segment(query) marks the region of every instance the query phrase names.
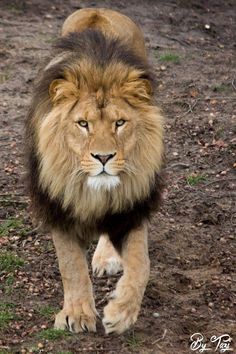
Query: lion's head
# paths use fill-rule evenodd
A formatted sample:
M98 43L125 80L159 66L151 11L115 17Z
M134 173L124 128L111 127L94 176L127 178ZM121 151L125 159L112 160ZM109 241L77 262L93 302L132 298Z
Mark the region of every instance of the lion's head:
M95 31L86 31L79 35L71 35L60 42L58 46L59 51L44 70L36 88L37 94L31 116L30 130L34 130L33 144L39 163L39 184L49 195L53 199L59 199L64 208L71 207L75 214L85 219L89 217L100 216L109 209L114 212L118 211L147 196L154 181L155 175L161 168L163 151L162 132L162 118L158 109L153 102L153 90L151 77L148 69L142 61L134 56L115 40L107 40L102 34Z

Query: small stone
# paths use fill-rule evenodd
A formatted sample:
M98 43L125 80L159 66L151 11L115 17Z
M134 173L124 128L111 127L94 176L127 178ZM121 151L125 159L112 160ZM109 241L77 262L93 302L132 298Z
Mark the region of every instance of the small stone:
M166 66L162 65L161 65L160 69L162 70L160 71L165 71L166 70Z
M214 303L213 302L209 302L208 305L210 308L214 307Z
M160 315L158 312L154 312L153 315L153 317L157 318L161 316Z
M38 343L37 345L39 349L42 349L44 347L43 343Z
M227 242L225 238L223 237L221 237L220 240L221 243L226 243Z
M209 24L205 24L205 29L209 30L210 29L210 25Z
M211 119L210 118L209 122L208 122L211 127L213 126L213 120Z
M191 312L194 313L196 313L196 308L191 308Z

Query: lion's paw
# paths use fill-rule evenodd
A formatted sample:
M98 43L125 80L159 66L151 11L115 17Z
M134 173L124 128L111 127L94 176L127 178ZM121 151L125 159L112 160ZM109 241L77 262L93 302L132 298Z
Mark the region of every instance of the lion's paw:
M112 299L104 309L104 317L102 322L105 329L106 334L115 332L115 333L119 334L123 332L128 329L136 322L140 308L140 304L135 300L135 297L132 297L127 300L119 298Z
M97 313L95 308L88 303L85 302L75 306L71 306L71 308L64 308L56 315L54 327L56 329L70 330L69 331L74 333L83 332L96 332L96 319Z
M92 261L92 264L93 274L98 277L101 277L106 274L109 275L114 275L122 271L122 265L120 260L121 259L115 256L113 256L106 259L101 258L103 257L94 257Z

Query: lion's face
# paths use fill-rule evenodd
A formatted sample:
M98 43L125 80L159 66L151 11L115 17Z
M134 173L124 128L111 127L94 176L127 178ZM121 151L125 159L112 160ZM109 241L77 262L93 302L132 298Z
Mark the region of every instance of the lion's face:
M98 108L96 97L90 97L88 96L75 105L66 118L66 122L67 128L65 132L65 138L71 152L77 156L80 162L81 173L85 173L88 177L88 185L92 188L98 188L102 186L108 189L114 187L120 183L120 175L129 171L130 162L129 157L136 144L138 119L137 114L124 100L116 98L112 99L102 108Z

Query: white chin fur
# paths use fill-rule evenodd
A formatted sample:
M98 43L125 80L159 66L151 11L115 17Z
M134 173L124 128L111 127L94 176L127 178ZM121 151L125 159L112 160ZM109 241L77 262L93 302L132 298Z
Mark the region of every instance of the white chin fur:
M95 190L105 189L106 190L110 190L116 187L120 184L120 178L117 176L101 175L97 175L99 176L88 177L87 182L88 187Z

